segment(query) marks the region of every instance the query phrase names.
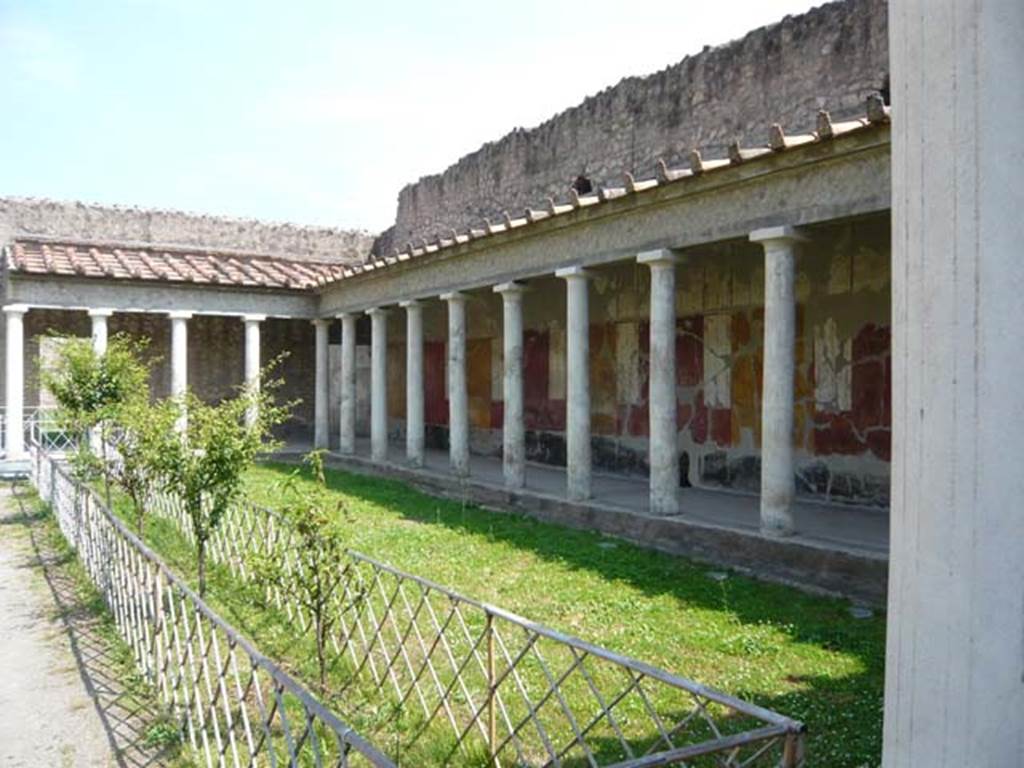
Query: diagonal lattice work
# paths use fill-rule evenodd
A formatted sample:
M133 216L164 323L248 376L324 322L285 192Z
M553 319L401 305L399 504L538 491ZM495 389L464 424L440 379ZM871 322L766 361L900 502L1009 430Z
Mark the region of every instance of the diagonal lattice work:
M73 451L78 443L76 436L67 430L59 418L56 409L40 406L31 406L22 408L22 420L26 444L37 444L48 452L65 453ZM6 439L9 408L0 405L0 430L4 439Z
M338 627L330 641L342 714L358 726L361 711L388 706L392 722L388 741L399 731L400 751L410 765L581 766L641 766L680 765L737 768L750 765L795 768L803 764L804 725L771 711L480 602L354 551L338 566L344 576L332 599ZM210 557L243 581L251 581L246 562L248 552L274 553L298 578L304 564L284 522L272 511L244 502L227 513L209 545ZM175 496L156 494L151 511L174 522L183 534L190 535L186 513ZM310 618L275 594L276 605L304 632ZM380 728L378 721L361 730Z
M179 719L192 749L201 756L206 766L372 766L394 768L395 763L328 710L305 689L217 616L106 508L93 491L76 480L36 443L32 448L31 479L41 498L51 505L62 532L112 612L119 633L129 645L141 674L157 688L161 700Z

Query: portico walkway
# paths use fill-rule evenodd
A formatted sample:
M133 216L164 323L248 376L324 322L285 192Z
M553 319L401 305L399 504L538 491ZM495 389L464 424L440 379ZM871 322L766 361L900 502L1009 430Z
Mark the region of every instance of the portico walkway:
M403 446L392 444L387 463L371 460L369 439L358 439L354 456L330 453L329 465L361 472L399 478L427 492L462 499L493 508L518 510L536 518L629 539L645 546L743 570L768 579L841 594L879 604L885 600L889 521L887 510L799 499L794 505L796 534L783 538L767 538L759 532L759 498L752 494L692 487L681 489L679 514L664 516L651 514L647 478L594 472L591 500L577 503L567 500L565 468L530 463L524 490L511 492L504 488L501 457L472 455L469 478L458 478L450 471L448 451L427 449L422 470L404 464ZM287 453L304 451L304 446L288 445Z

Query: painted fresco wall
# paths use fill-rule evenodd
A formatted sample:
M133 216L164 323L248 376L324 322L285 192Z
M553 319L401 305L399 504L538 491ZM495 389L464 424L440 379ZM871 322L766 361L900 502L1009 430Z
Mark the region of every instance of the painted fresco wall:
M882 218L815 230L813 244L799 256L797 277L796 412L794 436L798 468L797 485L800 493L881 505L888 502L890 421L890 292L888 223ZM677 303L678 417L682 475L686 483L757 490L759 483L764 274L762 249L747 243L732 243L686 253L678 270ZM645 474L649 414L647 404L649 281L647 268L621 262L595 271L591 291L591 385L594 462L599 469ZM565 463L565 291L561 280L545 278L531 281L525 300L524 377L528 456L531 460L554 464ZM500 454L502 412L500 298L482 291L469 294L467 357L473 450ZM446 308L440 301L428 303L425 310L425 407L429 445L446 447L448 413L445 364ZM405 386L404 312L396 310L389 320L389 412L396 438L404 428Z

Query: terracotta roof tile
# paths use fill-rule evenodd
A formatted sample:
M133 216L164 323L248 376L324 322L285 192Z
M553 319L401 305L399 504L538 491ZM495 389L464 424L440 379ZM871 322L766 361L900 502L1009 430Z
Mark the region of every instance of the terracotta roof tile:
M515 220L505 211L500 222L483 221L460 232L454 230L429 242L407 243L404 248L387 255L370 256L362 265L295 260L263 255L244 255L191 248L173 249L159 248L146 250L135 247L22 239L6 248L7 270L16 273L180 282L247 287L311 289L401 263L414 258L503 233L629 195L675 183L801 146L830 140L843 134L890 122L890 109L876 93L867 99L865 117L834 123L826 111L818 113L815 133L787 136L779 124L770 126L768 143L760 147L743 147L733 142L726 157L707 160L696 147L690 152L689 168L673 169L659 161L653 178L639 180L625 172L623 187L600 187L592 194L580 195L574 190L568 191L568 200L561 203L550 197L542 208L528 208Z
M21 274L68 276L128 280L185 282L201 284L247 287L302 289L314 288L342 277L344 268L341 264L283 259L269 256L229 254L193 249L172 250L166 248L148 249L81 242L58 242L36 239L18 239L6 249L6 265L10 272Z
M844 134L876 125L888 124L891 119L891 111L879 94L871 94L866 101L866 116L833 124L829 114L823 110L818 114L815 133L787 135L780 124L771 124L767 144L759 147L744 147L735 141L728 147L728 157L704 160L698 148L691 149L688 168L671 168L663 161L659 161L653 178L638 180L629 172L624 172L624 187L613 188L599 187L594 194L580 195L572 187L567 191L568 201L561 203L549 197L542 209L526 208L522 219L513 220L506 211L500 224L486 219L476 226L471 225L460 233L453 230L445 237L439 236L431 243L407 243L404 248L385 257L371 255L365 264L337 270L332 277L326 277L325 282L348 278L452 247L503 233L618 198L690 179L720 169L738 165L805 145L827 141Z

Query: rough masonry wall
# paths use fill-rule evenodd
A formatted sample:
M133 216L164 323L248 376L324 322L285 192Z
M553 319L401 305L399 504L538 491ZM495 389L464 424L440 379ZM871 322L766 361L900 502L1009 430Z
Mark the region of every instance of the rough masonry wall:
M882 505L888 502L890 442L890 284L888 219L878 218L814 229L812 245L802 251L797 266L796 402L794 439L797 461L797 489L803 494ZM759 489L764 276L762 248L748 243L731 243L686 252L677 274L677 420L683 482L755 490ZM593 460L598 469L646 475L648 443L649 279L647 267L620 262L594 270L591 285L590 371ZM529 281L524 303L524 397L528 459L558 465L565 464L565 282L547 277ZM473 291L467 299L467 368L472 449L477 452L500 455L502 416L502 339L500 299L491 292ZM428 445L447 447L446 310L441 301L430 301L424 309L424 387ZM388 390L390 424L395 438L404 431L405 405L404 312L394 311L389 321Z
M824 107L837 116L862 112L866 95L884 88L888 77L887 0L845 0L824 5L809 12L754 31L739 40L690 56L654 75L626 79L530 130L518 129L468 155L438 175L424 177L400 190L395 226L379 238L374 251L383 254L412 240L427 239L480 223L484 217L499 220L504 210L517 215L526 207L542 207L547 196L565 199L570 184L582 173L595 185L621 186L626 171L638 176L652 176L659 157L671 165L684 165L690 149L697 146L708 156L724 156L729 143L737 138L747 145L765 145L770 124L778 122L791 132L813 129L816 112Z
M149 243L273 255L300 260L362 262L370 250L374 238L369 232L193 214L176 211L115 207L75 202L14 198L0 198L0 246L19 236L40 236L120 243Z

